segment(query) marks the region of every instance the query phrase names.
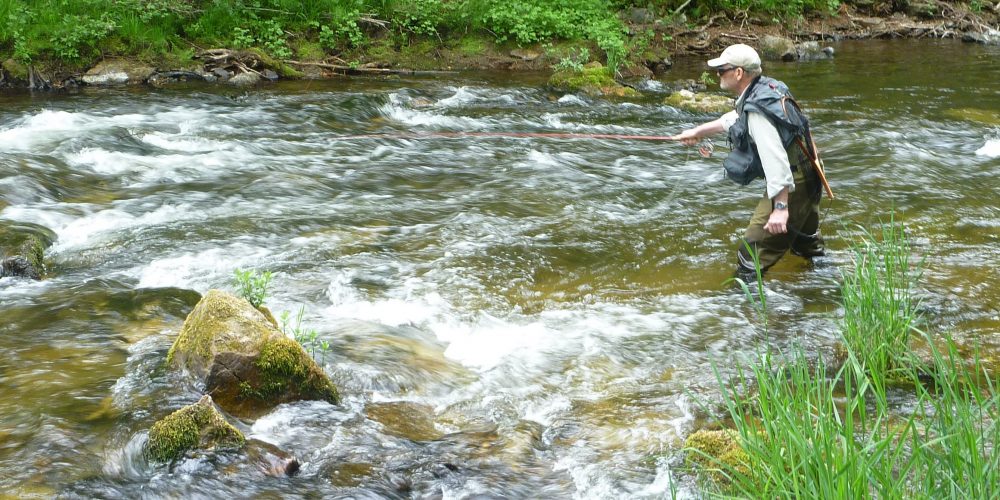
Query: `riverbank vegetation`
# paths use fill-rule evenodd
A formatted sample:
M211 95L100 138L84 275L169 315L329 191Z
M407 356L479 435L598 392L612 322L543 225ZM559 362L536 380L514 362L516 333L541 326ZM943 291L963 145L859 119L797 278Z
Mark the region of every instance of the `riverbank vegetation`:
M995 498L1000 492L1000 393L993 375L976 355L964 360L951 337L930 334L922 320L916 288L921 266L911 262L911 250L903 226L892 220L875 233L865 232L853 250L854 263L843 282L842 362L828 362L799 350L783 353L764 352L757 363L738 369L735 384L718 377L733 431L711 436L730 436L734 443L713 447L730 450L724 458L709 455L705 449L691 449L695 463L707 464L706 486L712 491L756 498L924 498ZM701 441L688 441L692 448Z
M948 7L963 6L963 12L990 11L994 5L980 0L964 3L916 1L764 0L715 0L700 2L681 0L249 0L0 0L0 58L24 65L55 65L67 68L84 68L105 57L129 56L150 62L179 66L207 48L256 49L276 59L331 60L352 67L386 62L388 53L409 53L411 61L434 59L444 48L468 55L482 55L487 47L539 46L544 51L565 42L592 46L594 57L613 69L648 50L651 45L666 45L675 33L700 33L719 19L742 23L780 23L809 16L836 16L847 7L885 14L903 8L920 7L927 15L945 15Z

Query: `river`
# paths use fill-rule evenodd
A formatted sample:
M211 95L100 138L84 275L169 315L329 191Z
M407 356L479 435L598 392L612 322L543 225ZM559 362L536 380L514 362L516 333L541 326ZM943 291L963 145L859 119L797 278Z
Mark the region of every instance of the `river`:
M627 103L545 91L545 75L472 73L445 77L284 82L247 91L203 85L146 88L85 89L73 94L0 94L0 225L42 225L54 234L45 281L0 278L0 490L17 497L112 498L655 498L697 496L698 489L679 452L685 436L721 415L714 369L727 377L737 361L751 361L762 350L802 346L814 354L829 355L837 340L839 282L857 234L893 214L909 228L915 251L925 260L922 309L934 329L952 332L960 342L1000 354L1000 64L1000 49L945 40L838 42L834 61L766 65L765 73L787 82L811 117L837 199L822 205L822 227L831 253L813 265L789 255L767 275L769 329L766 336L752 307L727 280L733 270L735 245L763 184L740 188L721 178L722 147L709 160L678 144L616 140L495 137L412 137L415 132L537 132L668 135L713 117L670 109L657 82L643 88L645 97ZM140 452L151 423L200 397L196 384L164 365L165 356L198 296L212 288L230 289L235 268L274 272L269 309L304 313L302 320L332 346L316 356L345 396L341 405L310 401L285 405L255 421L237 422L252 441L245 453L193 454L171 466L149 464ZM299 457L303 469L292 479L265 475L257 456L274 447ZM664 79L698 78L703 61L681 61Z

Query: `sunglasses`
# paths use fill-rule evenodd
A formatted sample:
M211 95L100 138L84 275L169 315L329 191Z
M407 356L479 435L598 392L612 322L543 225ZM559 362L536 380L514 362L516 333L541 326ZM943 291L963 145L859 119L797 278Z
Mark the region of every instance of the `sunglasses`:
M716 70L718 76L721 76L729 71L739 68L735 66L731 66L733 67L723 68L719 68Z

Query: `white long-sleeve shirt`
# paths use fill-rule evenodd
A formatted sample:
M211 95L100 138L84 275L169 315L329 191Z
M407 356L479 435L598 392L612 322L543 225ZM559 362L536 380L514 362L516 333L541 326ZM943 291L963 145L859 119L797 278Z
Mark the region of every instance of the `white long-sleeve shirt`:
M764 172L766 182L767 196L772 199L787 187L789 192L795 191L794 181L787 153L782 145L778 131L772 123L761 113L746 111L748 115L748 130L751 137L756 146ZM734 110L723 115L723 125L726 132L737 121L738 113ZM742 101L745 96L745 91L738 101Z

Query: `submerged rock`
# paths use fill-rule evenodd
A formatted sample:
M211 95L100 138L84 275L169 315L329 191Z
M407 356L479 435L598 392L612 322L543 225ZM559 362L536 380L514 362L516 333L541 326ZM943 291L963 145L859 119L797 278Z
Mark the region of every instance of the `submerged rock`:
M702 113L724 113L733 109L733 99L729 97L714 94L700 93L696 93L686 90L680 90L670 95L664 100L664 104L687 111Z
M210 396L205 395L196 403L180 409L155 423L150 430L146 451L151 460L162 462L172 461L190 449L241 449L245 444L245 439L242 433L227 421L223 415L217 410Z
M407 402L384 402L368 404L365 409L366 417L383 425L386 433L405 438L414 441L431 441L439 438L444 434L434 426L434 410L430 406Z
M219 290L210 290L189 314L178 337L168 353L167 363L174 363L204 380L205 391L211 394L219 406L237 417L255 417L281 403L303 400L322 400L336 404L339 400L338 391L327 376L297 342L287 337L275 327L270 319L244 299Z
M637 96L638 92L615 81L610 70L597 62L592 62L585 65L580 71L566 70L557 72L550 77L549 84L554 90L566 92L581 92L594 96L607 96L628 97Z
M301 464L297 458L286 452L274 445L260 440L250 439L247 444L247 455L260 471L266 475L274 477L281 477L285 476L290 477L296 475L301 468Z

